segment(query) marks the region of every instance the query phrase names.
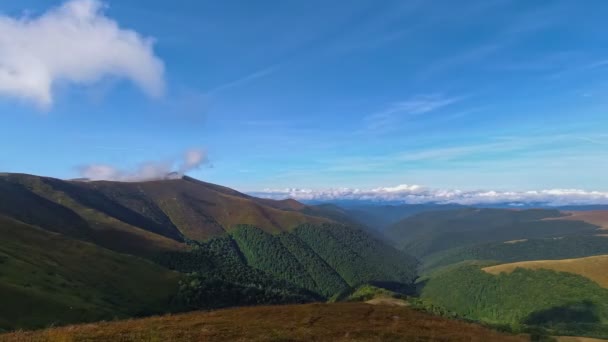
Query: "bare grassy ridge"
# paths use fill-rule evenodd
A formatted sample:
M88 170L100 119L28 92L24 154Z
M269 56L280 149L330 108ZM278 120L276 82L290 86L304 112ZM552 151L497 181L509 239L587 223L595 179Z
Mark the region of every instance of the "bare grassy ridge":
M583 221L595 225L599 227L603 230L608 230L608 210L597 210L595 211L572 211L566 212L565 211L566 215L561 217L555 218L549 218L545 220L562 220L579 221Z
M17 332L0 336L1 342L92 341L528 341L527 336L515 336L502 334L478 325L438 317L403 307L372 305L361 303L336 303L334 304L315 304L279 306L251 307L204 312L104 323L71 326L32 332Z
M589 257L572 259L554 260L550 260L528 261L505 264L483 268L484 271L495 275L505 272L505 273L512 273L516 268L523 268L535 270L538 269L548 269L560 272L566 272L581 275L594 281L604 288L608 288L608 255L602 255Z

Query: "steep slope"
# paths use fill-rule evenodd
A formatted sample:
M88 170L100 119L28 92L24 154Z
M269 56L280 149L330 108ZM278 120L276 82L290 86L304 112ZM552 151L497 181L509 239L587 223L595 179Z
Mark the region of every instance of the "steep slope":
M145 260L127 255L115 253L86 242L70 239L58 234L49 232L0 215L0 304L0 329L10 329L42 327L52 324L61 324L166 312L170 310L170 301L177 289L178 274Z
M269 232L276 233L289 230L300 224L308 222L320 223L328 221L326 219L309 216L290 210L278 209L279 204L269 206L267 200L260 200L226 188L188 178L182 179L134 183L96 182L80 184L81 186L92 188L104 194L113 200L135 211L144 216L150 216L153 211L149 204L142 201L133 201L134 197L127 194L137 194L157 206L169 219L186 238L197 240L204 240L214 236L219 236L241 224L250 224Z
M186 314L125 321L56 328L38 332L19 332L0 336L0 341L6 342L23 341L171 341L346 341L528 341L527 336L516 336L499 333L478 325L433 316L407 308L357 303L338 303L334 304L314 304L291 306L269 306L222 310L210 312L195 312Z
M113 182L90 182L64 181L51 178L17 174L7 174L0 177L0 213L52 231L59 231L73 237L89 240L114 250L142 255L149 255L159 251L180 249L184 239L203 241L215 236L220 236L240 224L250 224L272 233L290 230L301 224L331 222L327 218L306 215L297 211L277 209L282 206L280 201L261 200L224 187L199 181L186 177L182 179L131 183Z

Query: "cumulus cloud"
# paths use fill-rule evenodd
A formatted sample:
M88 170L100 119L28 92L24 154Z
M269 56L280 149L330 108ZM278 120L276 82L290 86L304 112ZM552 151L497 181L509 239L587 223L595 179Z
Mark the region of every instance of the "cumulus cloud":
M427 203L472 205L511 204L516 207L522 203L547 205L551 206L570 205L608 204L608 192L590 191L571 189L559 189L532 191L486 191L482 190L468 191L449 189L436 189L415 185L399 185L395 187L383 187L371 189L352 189L348 188L317 190L292 188L275 190L267 189L251 194L256 196L275 199L293 198L298 200L321 201L353 200L400 203L409 204L420 204Z
M164 88L164 67L162 61L153 52L153 40L142 36L132 30L121 28L117 22L107 17L104 12L105 4L97 0L71 0L36 17L25 17L16 18L0 15L0 96L7 96L32 101L42 107L50 107L53 102L53 86L58 82L83 85L92 84L107 76L120 77L131 80L151 96L161 96Z
M176 158L159 161L150 161L144 162L131 169L123 169L113 166L105 164L90 164L79 167L78 170L81 177L94 181L99 180L104 180L130 182L156 180L175 177L179 177L186 173L199 168L205 165L209 164L207 153L201 149L190 149L185 152L181 158Z

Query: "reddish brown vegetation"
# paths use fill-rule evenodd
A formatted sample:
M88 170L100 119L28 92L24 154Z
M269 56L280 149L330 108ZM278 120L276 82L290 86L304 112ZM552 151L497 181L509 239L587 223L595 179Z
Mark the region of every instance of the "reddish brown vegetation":
M437 317L407 308L392 306L372 305L361 303L337 303L263 307L251 307L204 312L107 323L90 324L51 329L35 332L19 332L0 336L0 341L6 342L39 341L527 341L527 336L514 336L502 334L478 325Z

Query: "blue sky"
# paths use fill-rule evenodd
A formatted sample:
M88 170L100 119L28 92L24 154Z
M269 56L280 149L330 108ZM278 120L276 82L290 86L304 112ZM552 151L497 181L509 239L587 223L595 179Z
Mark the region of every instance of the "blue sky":
M98 75L93 80L65 72L52 83L52 102L15 95L19 90L3 91L0 73L0 170L66 178L77 177L84 166L98 164L129 170L151 161L172 160L191 148L206 150L209 163L188 173L194 177L246 191L292 187L318 189L342 187L369 188L413 184L436 188L515 190L570 189L608 191L608 36L605 31L608 3L602 0L574 1L278 1L162 1L110 0L97 14L150 40L152 56L163 65L162 82L141 72L154 69L154 63L131 72ZM34 21L65 2L26 0L0 3L1 20ZM0 40L0 72L3 66L2 47L12 46ZM64 46L56 44L52 49L60 55Z

